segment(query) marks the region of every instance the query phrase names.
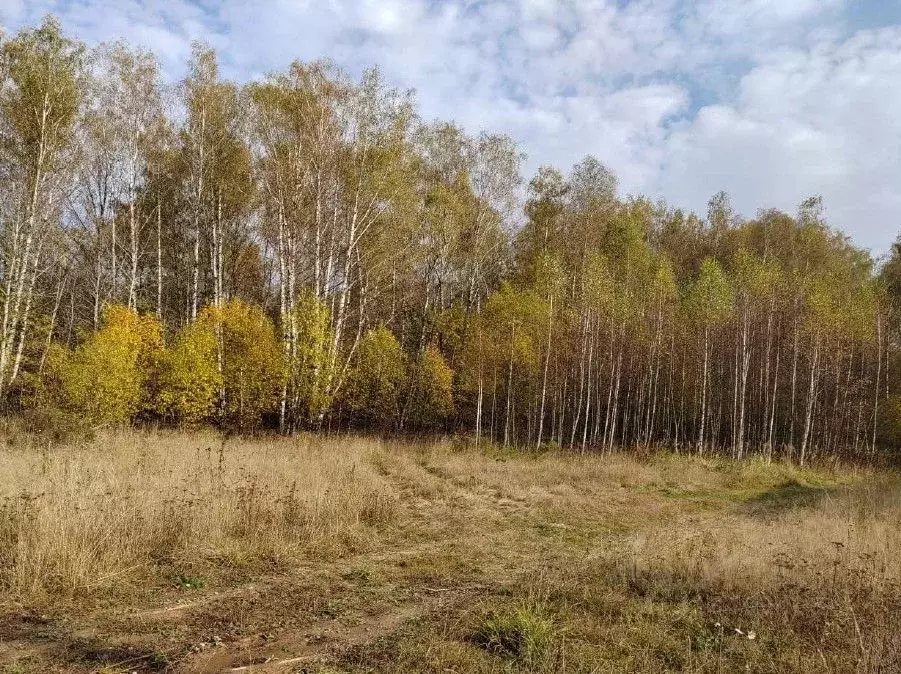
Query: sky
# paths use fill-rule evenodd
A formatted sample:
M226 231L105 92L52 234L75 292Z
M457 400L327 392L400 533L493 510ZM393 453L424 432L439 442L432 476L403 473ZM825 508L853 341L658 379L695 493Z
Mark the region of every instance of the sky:
M47 13L58 15L67 31L90 44L119 38L153 49L172 81L183 76L192 39L202 38L218 49L224 75L243 82L286 67L291 61L330 57L353 74L378 64L392 85L415 89L423 119L452 119L473 133L483 130L505 133L516 139L527 156L523 171L526 179L543 163L567 169L591 153L617 173L622 194L644 194L704 214L708 197L720 190L728 191L739 214L752 218L760 208L778 208L793 214L804 197L823 195L828 221L879 257L901 231L901 0L218 0L0 0L0 24L7 32L37 23Z

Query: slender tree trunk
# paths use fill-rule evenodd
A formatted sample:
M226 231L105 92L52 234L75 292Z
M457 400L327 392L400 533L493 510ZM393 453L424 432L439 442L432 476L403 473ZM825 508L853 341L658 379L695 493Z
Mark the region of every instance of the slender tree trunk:
M137 159L133 157L133 163L130 187L129 214L129 244L130 266L128 301L128 306L132 311L136 310L137 304L137 289L139 242L138 226L135 201L137 197L136 172L134 165Z
M749 336L749 318L748 311L746 308L743 319L742 334L741 357L742 357L741 368L740 398L738 428L737 447L737 455L740 460L743 456L744 450L745 420L746 410L746 396L751 354Z
M767 454L768 462L771 462L774 448L775 436L775 415L778 389L778 385L781 356L781 350L777 348L776 353L776 358L769 412L769 425L767 437Z
M733 458L737 458L737 448L739 395L740 369L740 355L741 347L740 342L741 336L740 331L736 331L736 338L733 362L733 407L731 420L732 426L732 432L731 445L733 454Z
M585 404L583 432L581 446L581 452L586 452L587 435L590 418L591 390L591 382L592 362L594 343L594 339L592 339L591 327L591 316L589 312L587 323L588 328L586 337L589 341L588 349L587 380L588 383Z
M819 369L820 345L820 338L818 334L815 338L811 363L810 375L804 427L800 451L800 465L804 466L806 461L808 445L810 437L813 420L813 413L815 404L817 377Z
M547 340L540 403L536 448L540 448L543 438L545 407L551 347L554 305L553 300L553 295L551 295L549 301L549 315L547 333Z
M873 421L872 436L870 451L871 456L875 453L876 447L878 423L879 397L880 380L882 367L883 353L882 324L882 318L880 314L877 314L877 364L874 389Z
M799 356L798 341L799 337L798 332L797 317L796 315L794 320L793 343L793 349L791 387L790 418L790 426L789 445L794 452L796 419L795 421L796 405L797 375L798 367L798 354Z
M10 385L14 384L17 379L20 368L29 325L30 311L32 304L34 292L34 288L37 277L37 269L34 269L31 275L26 295L25 307L20 325L16 354L10 378ZM33 265L37 266L37 254Z
M111 245L110 249L111 261L111 299L114 303L118 301L118 283L117 260L117 230L116 219L115 215L111 219Z
M0 334L0 396L4 395L15 380L18 369L17 363L19 358L16 354L21 353L15 340L24 338L23 326L27 327L31 301L31 291L37 270L33 272L31 282L28 278L36 227L38 223L38 206L40 199L40 188L43 181L43 171L47 153L46 140L48 117L51 111L50 95L45 93L40 120L40 132L30 190L30 198L23 232L17 217L6 269L7 279L3 303L3 319Z
M199 284L200 262L201 228L205 174L205 146L206 108L201 111L200 139L198 154L197 179L194 197L193 232L194 236L193 247L191 292L189 320L192 322L196 320L199 306Z
M698 453L702 454L704 449L705 435L705 427L707 412L707 387L708 375L709 353L709 328L705 326L704 333L703 356L703 365L701 383L701 395L700 418L698 438Z
M504 431L504 445L508 445L510 437L511 427L512 391L513 370L515 342L515 331L516 325L514 321L511 325L511 331L510 354L508 370L506 400L506 407Z
M584 390L586 382L586 377L585 364L587 352L587 313L586 318L582 323L580 332L581 338L581 354L579 362L579 391L576 406L573 424L571 429L569 446L574 448L576 435L581 418L582 403L584 398Z
M277 254L279 270L279 298L280 320L282 332L282 348L288 374L283 383L279 403L279 429L282 434L287 433L287 403L289 386L295 386L295 364L291 359L291 344L290 323L288 313L286 252L285 247L285 225L283 211L280 203L278 209L278 231Z
M482 431L482 415L484 391L483 380L483 360L482 341L481 322L478 325L478 384L475 425L475 437L476 447L478 447L481 439Z
M97 243L95 253L96 258L95 263L95 271L93 281L93 288L94 292L93 303L93 328L96 332L99 328L99 324L101 303L103 266L102 263L102 252L100 246L100 228L98 224L96 233L97 239Z
M610 372L608 382L607 400L602 441L602 450L609 453L611 448L608 442L608 433L611 421L613 390L614 382L616 371L616 362L614 354L615 328L611 318L610 333L610 349L609 347Z
M761 426L762 430L762 442L768 443L768 425L770 402L769 398L770 394L771 356L773 343L772 334L774 306L774 299L771 299L768 312L765 357L764 362L762 408L763 413Z
M55 296L54 305L51 314L50 324L48 330L47 337L38 366L38 371L39 375L43 371L47 356L53 341L53 337L56 327L57 318L63 292L65 278L61 277L57 285L57 290Z
M156 315L158 320L162 321L162 304L163 292L162 269L162 239L161 232L162 228L161 205L158 201L157 207L156 230L157 265L156 266Z
M316 175L316 195L315 218L314 247L314 294L316 299L321 301L323 294L322 280L321 276L322 236L323 211L322 204L323 197L322 190L322 173L320 168Z
M619 405L622 375L622 368L625 345L625 322L623 322L620 327L615 383L613 393L610 434L608 442L608 452L612 452L613 447L616 441L616 435L619 416Z

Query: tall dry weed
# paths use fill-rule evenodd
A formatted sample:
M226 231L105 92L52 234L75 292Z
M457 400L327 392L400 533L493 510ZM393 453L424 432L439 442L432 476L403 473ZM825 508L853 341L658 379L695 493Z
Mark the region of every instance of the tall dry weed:
M45 452L9 449L0 451L0 587L10 595L26 598L44 594L89 592L113 584L131 583L162 565L231 564L289 562L310 551L340 545L343 539L393 517L396 497L390 485L373 469L372 456L380 450L376 441L346 440L339 444L312 440L235 440L224 443L214 434L144 434L128 432L108 435L85 447L63 447Z

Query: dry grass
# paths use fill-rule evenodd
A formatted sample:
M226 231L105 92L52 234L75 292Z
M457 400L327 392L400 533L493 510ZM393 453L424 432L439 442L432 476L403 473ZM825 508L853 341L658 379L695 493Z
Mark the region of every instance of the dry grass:
M896 628L896 618L901 610L901 490L898 481L885 479L854 486L836 493L824 492L808 508L762 507L757 503L746 504L741 515L713 522L697 530L654 530L634 537L629 552L605 559L599 565L627 592L647 600L698 606L713 623L714 644L726 638L732 649L732 664L748 664L761 671L901 671L901 639ZM723 661L723 652L717 652L717 662Z
M26 449L0 451L0 589L26 601L46 595L84 594L145 579L158 568L197 569L212 565L238 566L252 562L280 563L293 560L312 551L322 551L360 533L369 524L391 520L397 499L391 487L375 472L371 458L378 444L359 440L343 443L339 453L311 440L235 441L224 445L216 435L149 435L126 433L109 435L85 447L64 447L43 452Z
M753 461L742 463L663 454L639 460L626 455L514 454L488 447L479 451L439 442L415 446L354 438L223 440L215 434L128 433L107 435L90 444L49 450L27 447L0 449L0 596L0 670L11 662L22 671L117 671L116 662L128 661L128 671L215 671L267 661L262 671L280 671L277 662L302 662L331 667L322 671L853 672L901 672L901 641L894 624L901 611L901 493L897 476L844 467L810 469ZM45 645L25 657L15 654L35 644Z

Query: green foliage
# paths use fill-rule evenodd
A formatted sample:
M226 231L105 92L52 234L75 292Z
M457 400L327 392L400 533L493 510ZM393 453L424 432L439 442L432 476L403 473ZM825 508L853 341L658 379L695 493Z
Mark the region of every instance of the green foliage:
M799 286L803 299L803 325L807 333L814 338L824 338L834 341L844 339L855 341L863 341L873 336L878 304L875 283L860 283L836 273L801 276Z
M615 308L617 299L616 288L616 282L611 272L609 261L602 253L592 253L589 257L585 270L584 297L588 309L603 317L611 315Z
M452 362L454 361L464 347L469 334L472 328L471 321L464 308L459 302L441 312L435 317L434 330L437 341Z
M179 575L176 579L176 584L180 589L189 590L203 589L207 582L202 578L183 575Z
M901 311L901 235L899 235L893 244L888 258L880 271L879 277L882 285L885 289L890 306L895 313Z
M538 344L546 324L545 313L545 303L532 290L517 290L505 282L488 300L483 311L485 322L485 332L491 339L491 355L500 363L507 361L512 347L514 362L532 368L536 367L538 360Z
M332 393L330 385L334 377L334 361L332 354L334 337L329 307L316 299L312 294L306 293L298 301L288 318L296 332L296 351L288 360L292 364L289 379L291 394L309 421L313 421L325 413L331 404Z
M561 173L552 167L542 166L535 177L529 182L528 199L525 205L526 223L516 240L518 267L522 270L528 270L535 279L536 284L540 285L541 268L545 266L548 257L560 257L561 245L560 234L565 206L564 200L568 188Z
M392 332L383 326L366 332L359 344L352 367L346 379L343 400L347 408L360 420L385 428L392 428L399 422L407 378L407 370L401 346Z
M783 282L782 274L779 266L772 261L766 261L758 255L742 246L733 258L732 269L737 300L743 304L750 304L757 301L773 299L779 291Z
M707 258L703 259L698 277L690 288L688 299L688 309L694 322L703 327L717 327L726 322L731 314L734 300L734 292L730 280L726 275L721 265L714 258Z
M545 298L550 298L559 296L564 288L566 277L562 258L558 255L554 255L546 253L540 253L533 264L532 274L534 278L533 285L536 293Z
M444 359L441 353L436 347L429 345L422 352L413 369L411 380L411 409L410 420L413 426L422 429L432 429L440 427L454 412L453 390L453 372Z
M678 294L678 287L676 277L671 260L664 254L659 254L653 259L650 271L651 276L647 290L649 304L658 311L662 313L671 313L674 301Z
M40 158L46 163L41 168L47 171L59 155L59 150L71 141L71 130L77 117L81 95L80 81L83 65L83 46L64 37L57 19L48 16L38 28L21 32L3 45L2 54L10 84L0 92L0 116L9 122L13 135L4 137L6 148L34 171Z

